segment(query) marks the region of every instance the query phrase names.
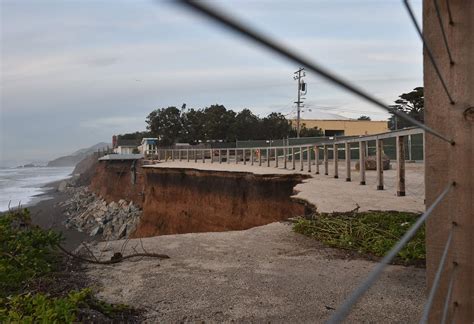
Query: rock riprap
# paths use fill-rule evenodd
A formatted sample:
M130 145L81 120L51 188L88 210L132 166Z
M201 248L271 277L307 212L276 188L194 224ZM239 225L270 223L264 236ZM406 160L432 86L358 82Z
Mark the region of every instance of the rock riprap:
M101 235L104 240L112 240L126 238L135 231L143 211L131 202L128 202L122 199L117 202L112 202L108 203L104 200L88 190L87 187L78 187L65 189L70 192L71 196L67 201L58 204L61 207L65 207L65 214L67 217L63 224L68 228L73 228L83 232L87 232L92 236Z

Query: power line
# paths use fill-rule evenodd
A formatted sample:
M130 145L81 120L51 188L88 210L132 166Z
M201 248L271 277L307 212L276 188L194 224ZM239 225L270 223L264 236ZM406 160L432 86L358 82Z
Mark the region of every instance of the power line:
M357 96L405 120L411 124L419 127L423 129L427 132L453 145L455 144L454 140L449 138L409 116L407 114L397 110L393 110L387 105L378 99L360 89L355 85L348 82L319 65L312 62L300 54L296 53L268 37L242 24L228 15L217 9L200 2L189 0L176 0L177 2L187 6L192 9L218 22L229 29L248 38L261 45L269 49L283 57L296 63L317 74L336 85Z

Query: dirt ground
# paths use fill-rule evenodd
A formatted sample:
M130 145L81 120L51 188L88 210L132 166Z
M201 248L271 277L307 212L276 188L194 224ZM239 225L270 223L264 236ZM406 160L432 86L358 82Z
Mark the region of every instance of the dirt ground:
M170 259L161 260L155 259L129 260L110 266L89 265L87 272L89 277L97 286L100 296L111 302L124 303L144 309L147 322L228 322L317 323L324 322L375 265L374 262L346 257L343 252L322 246L319 242L293 232L289 223L273 223L243 231L170 235L142 239L143 247L149 252L169 254ZM418 321L423 307L425 294L425 269L392 265L388 267L381 278L352 312L347 322L384 323L404 323ZM124 246L124 240L97 244L91 248L105 260ZM141 250L139 239L134 239L127 243L124 254L133 253L133 249Z

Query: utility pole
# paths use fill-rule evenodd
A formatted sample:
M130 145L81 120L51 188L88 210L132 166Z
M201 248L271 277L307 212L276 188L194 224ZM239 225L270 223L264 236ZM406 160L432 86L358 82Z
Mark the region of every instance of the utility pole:
M297 138L301 137L300 136L301 125L300 125L302 101L301 100L301 92L307 93L306 92L306 84L300 79L305 76L304 68L299 68L298 71L294 72L295 76L293 78L298 81L297 96L297 101L294 102L297 104Z

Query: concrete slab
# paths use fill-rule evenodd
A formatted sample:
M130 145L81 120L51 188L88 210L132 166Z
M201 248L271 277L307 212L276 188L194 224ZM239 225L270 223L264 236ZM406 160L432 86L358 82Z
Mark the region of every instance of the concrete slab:
M312 172L308 173L306 163L303 171L299 171L300 163L296 165L297 170L284 169L282 160L279 164L279 168L275 167L274 160L269 167L255 163L253 167L248 161L245 166L242 162L238 164L234 162L221 164L217 162L211 163L209 159L204 163L200 159L198 162L174 161L163 162L147 166L153 168L190 168L200 170L211 170L231 172L249 172L257 174L289 174L296 173L309 174L312 178L306 180L294 188L298 193L293 197L305 200L316 206L318 212L343 212L352 210L358 207L360 211L375 210L394 210L412 212L423 212L425 208L424 203L424 163L406 163L406 197L396 197L396 164L392 162L392 170L384 170L385 190L376 190L376 171L366 171L366 186L359 185L359 173L354 169L355 161L352 162L351 172L352 182L346 182L345 169L343 160L339 162L339 179L333 178L334 170L333 164L329 168L329 175L315 174L315 165L312 165ZM320 170L323 174L323 166L320 165ZM290 162L287 167L291 167Z

